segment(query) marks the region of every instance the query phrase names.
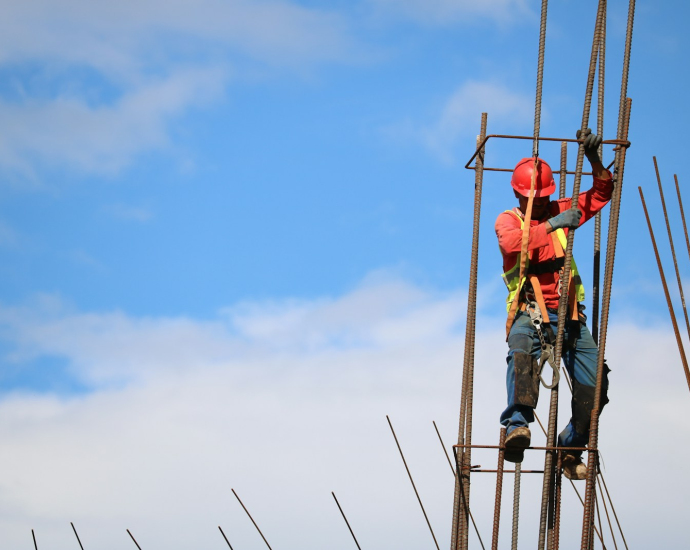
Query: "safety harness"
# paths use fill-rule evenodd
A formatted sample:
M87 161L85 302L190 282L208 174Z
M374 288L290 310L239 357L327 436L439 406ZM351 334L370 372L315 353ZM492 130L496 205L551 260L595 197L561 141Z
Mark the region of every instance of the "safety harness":
M564 249L567 244L567 238L562 228L551 233L556 259L530 264L531 251L526 260L526 275L519 281L519 270L521 253L517 253L515 265L502 275L508 289L507 308L508 312L516 296L519 293L520 310L528 314L540 341L541 353L538 369L539 379L544 387L551 389L558 384L560 377L558 366L555 361L554 346L555 338L546 307L538 275L560 271L564 266ZM579 276L575 260L572 259L568 294L569 308L572 320L579 320L578 302L584 301L584 289ZM553 371L552 384L547 384L542 376L543 367L547 362ZM520 221L521 230L524 226L524 220L515 210L506 210ZM561 295L560 280L557 294Z

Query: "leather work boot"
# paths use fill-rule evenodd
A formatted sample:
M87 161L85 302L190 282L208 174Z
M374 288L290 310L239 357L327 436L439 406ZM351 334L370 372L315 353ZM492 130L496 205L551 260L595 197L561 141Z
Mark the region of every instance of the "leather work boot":
M563 473L565 477L571 480L585 480L587 476L587 466L582 461L580 456L565 452L562 459Z
M506 437L504 459L509 462L518 463L522 463L524 456L524 449L529 447L531 439L531 433L528 427L517 427Z

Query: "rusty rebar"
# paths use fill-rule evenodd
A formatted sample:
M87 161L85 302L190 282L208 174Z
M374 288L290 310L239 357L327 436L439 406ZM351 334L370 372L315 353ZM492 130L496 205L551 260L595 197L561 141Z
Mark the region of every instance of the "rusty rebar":
M500 520L502 493L505 446L506 428L502 427L500 430L498 459L496 485L495 502L493 521L492 540L492 550L497 550L500 527Z
M74 525L73 522L70 522L71 526L76 537L80 546L81 550L84 550L81 541Z
M561 143L560 167L559 178L559 199L564 199L566 196L567 174L567 142L563 141Z
M539 140L541 113L544 64L545 45L547 17L548 0L542 0L541 9L539 46L538 53L538 60L536 86L535 101L534 133L533 150L533 157L536 158L539 156Z
M658 165L656 157L654 155L653 159L662 207L670 245L677 281L682 306L688 334L689 339L690 337L690 321L688 317L687 309L677 259L667 212Z
M387 420L404 465L411 483L427 524L429 528L431 535L438 550L440 549L433 530L425 510L417 489L408 466L391 421L388 415L385 416Z
M484 155L480 147L480 153L477 157L475 172L475 186L473 224L473 230L467 310L461 400L458 434L458 444L471 443L472 435L472 415L475 335L477 284L477 276L480 220L483 177L483 159ZM470 499L470 474L456 475L451 536L451 550L467 550L468 544L468 514ZM487 114L482 112L480 134L477 141L483 141L486 135L487 119ZM471 465L471 451L462 453L460 463L462 467Z
M352 529L342 508L340 505L338 500L334 493L332 491L332 495L343 518L351 534L358 549L361 550L361 548Z
M638 187L639 192L646 218L650 235L652 242L661 279L663 288L670 314L673 327L687 382L690 390L690 371L678 327L672 303L659 254L652 227L641 187Z
M519 522L520 495L521 491L521 473L522 475L521 463L516 463L515 467L513 504L513 511L511 541L511 550L517 550L518 546Z
M35 534L33 528L31 531L34 545L35 549L36 550L38 550L37 545Z
M612 511L614 515L615 520L625 546L626 550L628 550L628 546L621 526L613 503L606 484L604 475L602 471L600 471L599 476L602 482Z
M271 550L272 549L259 527L245 506L237 494L235 490L231 488L231 490L242 507L247 515L254 525L267 547Z
M564 263L559 282L560 288L564 289L560 296L558 310L558 322L554 356L555 363L560 367L562 357L564 332L568 306L570 274L573 254L573 247L576 230L572 228L568 232ZM553 529L554 465L554 452L546 452L545 457L544 476L543 483L538 545L538 550L544 550L546 540L553 538L546 532ZM593 88L603 15L604 0L599 0L590 55L590 60L581 125L581 136L584 140L584 133L587 128L590 114ZM556 445L556 427L558 407L558 384L550 392L550 400L547 445ZM571 205L571 210L577 210L584 158L584 145L580 145L578 149Z
M562 453L558 453L555 474L555 496L554 501L553 528L551 531L551 535L549 545L552 550L558 550L560 542L560 523L561 505L562 483Z
M596 492L595 494L595 508L596 514L598 521L599 526L599 530L603 535L603 530L601 521L601 517L599 507L599 497L598 499ZM605 544L602 538L602 544L603 550L607 550Z
M678 180L677 174L674 174L674 177L677 194L680 211L682 220L689 258L690 258L690 240L688 236L688 232L685 218L684 213L681 195Z
M618 550L618 548L613 528L606 503L606 501L602 489L601 482L599 476L597 476L597 482L599 489L599 495L601 499L605 512L606 517L609 527L613 542L615 550Z
M141 550L141 548L140 546L128 528L126 531L129 535L138 549Z
M230 549L230 550L234 550L233 549L229 541L221 527L222 526L218 526L218 528L226 543Z

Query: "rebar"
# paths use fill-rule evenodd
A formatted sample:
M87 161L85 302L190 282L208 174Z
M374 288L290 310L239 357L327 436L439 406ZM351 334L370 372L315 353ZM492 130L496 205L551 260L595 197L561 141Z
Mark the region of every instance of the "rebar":
M242 507L247 515L254 525L267 547L271 550L272 549L259 527L245 506L237 494L234 489L231 488L231 490Z
M226 543L230 549L230 550L234 550L233 549L229 541L221 527L222 526L218 526L218 528Z
M80 546L81 550L84 550L78 534L74 525L73 522L70 522L71 525L75 535L77 539Z
M492 537L492 550L497 550L500 527L500 519L503 481L504 456L505 450L506 428L503 426L500 430L498 459L496 487Z
M684 213L681 195L678 180L677 174L674 174L674 177L677 194L680 211L682 220L689 258L690 258L690 240L688 236L688 232L685 218Z
M558 550L560 542L560 525L561 505L562 483L562 453L558 453L555 474L555 485L554 508L554 519L553 528L551 532L551 538L549 542L549 545L552 550Z
M395 432L390 419L388 415L385 416L388 422L396 444L414 491L423 513L425 519L430 531L431 535L438 550L440 549L433 530L416 487L402 450Z
M483 175L483 149L477 156L475 171L475 186L472 245L467 310L460 414L458 434L458 444L471 443L472 428L473 378L476 311L478 255L479 241L479 230L481 207ZM455 482L454 502L451 538L451 550L467 550L468 544L468 514L470 498L470 476L469 471L465 474L462 467L471 465L471 451L461 453L461 468ZM477 141L482 142L486 136L487 114L482 112L480 134Z
M690 337L690 322L687 311L683 288L676 255L665 201L663 191L658 165L655 155L653 158L661 202L669 240L679 291L680 296L689 339Z
M622 539L625 546L626 550L628 550L628 546L621 526L613 503L608 490L603 472L599 471L599 476L602 482L613 513L614 514L614 518L617 524Z
M646 218L650 235L652 242L660 275L664 292L669 310L673 327L687 382L690 390L690 371L678 327L673 307L658 250L654 236L652 227L641 187L638 187L639 192Z
M602 502L609 527L613 542L615 550L618 550L618 548L613 528L606 503L606 501L602 489L601 482L599 476L597 476L597 482L599 489L599 494Z
M570 276L575 229L570 229L568 233L564 264L560 277L560 288L564 289L559 299L558 316L558 324L554 355L555 362L560 368L563 348L563 338L568 305ZM547 529L552 530L553 524L548 524L549 520L553 521L553 508L554 456L553 452L546 452L545 460L538 544L538 550L543 550L547 539ZM584 140L584 133L587 128L590 112L597 57L600 41L600 35L604 10L605 0L599 0L590 55L590 60L581 125L581 136ZM556 445L556 426L558 406L558 384L550 391L550 400L547 445ZM571 209L578 210L578 203L584 157L584 147L582 143L578 148L576 166L571 203ZM553 540L552 534L548 534L548 540Z
M35 549L36 550L38 550L37 545L35 534L33 529L30 531L32 532L32 536Z
M609 224L604 279L602 294L602 304L598 344L597 365L597 375L593 407L591 416L588 448L593 449L598 449L598 426L604 370L604 361L606 346L608 322L618 229L618 225L623 186L623 182L626 154L627 148L620 148L616 153L616 172L615 179L616 183L613 192L609 217ZM583 516L583 527L581 543L581 550L588 550L586 545L591 536L593 520L592 500L594 496L594 477L599 463L595 452L590 451L588 455L588 472L585 493L585 504ZM627 141L632 104L632 100L628 98L625 105L625 111L623 115L622 135ZM625 56L629 63L629 55ZM629 28L630 34L633 29Z
M603 530L602 526L600 513L599 506L599 498L598 500L596 493L595 495L595 507L596 515L598 519L599 529L599 530L603 535ZM607 550L604 542L602 538L602 544L603 550ZM591 547L591 543L590 541L590 545Z
M517 550L518 546L519 522L520 493L521 491L521 463L516 463L515 468L513 504L513 514L511 544L511 550Z
M567 172L567 142L563 141L561 144L560 167L559 180L559 199L564 199L566 196Z
M535 138L533 144L533 157L537 158L539 154L539 142L538 138L540 131L541 108L542 102L543 75L546 31L548 0L542 0L541 10L540 33L538 56L537 78L536 82L535 105L534 132Z
M126 529L127 532L131 538L138 549L141 550L141 548L140 546L132 534L129 529Z
M342 508L340 505L338 500L334 493L332 491L332 495L348 528L351 534L358 549L361 550L361 548L352 529Z

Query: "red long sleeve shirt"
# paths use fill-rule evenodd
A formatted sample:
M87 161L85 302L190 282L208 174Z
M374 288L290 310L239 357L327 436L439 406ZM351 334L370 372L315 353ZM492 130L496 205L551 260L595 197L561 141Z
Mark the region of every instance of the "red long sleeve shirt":
M549 202L546 216L539 220L532 219L531 222L528 247L531 265L556 259L556 256L551 235L546 232L545 222L552 217L570 208L572 204L572 198L568 198ZM503 212L498 217L495 224L495 229L498 239L499 247L503 256L503 271L505 272L515 266L522 242L522 230L520 221L513 213ZM594 178L592 189L579 195L578 206L582 214L580 226L589 220L609 202L613 189L612 179L610 173L607 179ZM559 272L555 271L537 275L544 298L545 303L548 308L557 308L559 299L558 292ZM512 211L522 219L524 216L517 206ZM567 236L568 229L564 229Z

